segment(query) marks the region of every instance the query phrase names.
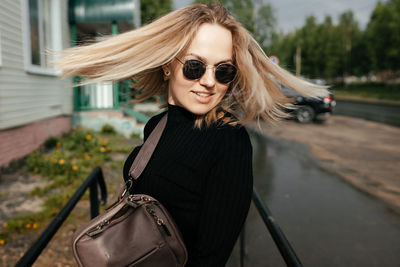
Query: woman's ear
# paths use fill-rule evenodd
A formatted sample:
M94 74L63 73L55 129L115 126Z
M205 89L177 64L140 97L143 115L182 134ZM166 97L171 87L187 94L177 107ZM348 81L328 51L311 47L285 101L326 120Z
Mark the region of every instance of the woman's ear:
M162 67L164 75L164 80L168 80L171 74L170 66L168 65L163 65Z

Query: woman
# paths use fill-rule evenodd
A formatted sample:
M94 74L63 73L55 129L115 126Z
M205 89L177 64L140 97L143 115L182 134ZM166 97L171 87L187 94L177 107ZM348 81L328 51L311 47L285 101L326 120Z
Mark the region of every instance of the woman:
M285 115L280 107L287 102L277 85L278 81L308 96L315 97L325 93L325 89L312 85L293 76L270 61L250 34L220 4L200 5L187 7L170 13L146 26L93 45L71 49L59 63L67 75L79 74L97 81L116 81L132 77L136 82L135 87L142 89L143 94L137 100L141 101L157 94L168 94L168 119L166 127L154 153L146 168L133 187L133 192L147 194L157 199L168 209L182 233L189 255L187 266L224 266L227 261L247 215L251 199L252 187L252 149L248 134L242 124L255 118L274 120ZM146 139L164 114L153 116L145 126L144 135ZM129 156L124 167L124 179L128 180L128 170L141 147L136 147Z

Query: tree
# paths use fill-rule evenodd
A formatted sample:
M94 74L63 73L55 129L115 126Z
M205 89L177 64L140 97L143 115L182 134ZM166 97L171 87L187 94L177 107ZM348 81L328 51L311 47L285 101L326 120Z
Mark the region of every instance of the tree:
M168 12L172 11L172 0L141 0L140 3L141 15L141 19L142 25L146 24L163 15L168 13Z
M382 70L390 70L388 69L396 70L400 69L400 0L392 0L387 3L378 2L378 3L373 12L367 27L366 34L369 52L371 56L373 68L377 71Z
M358 24L355 20L352 11L346 11L339 16L339 21L338 25L334 25L330 16L326 16L322 23L317 23L315 16L308 16L305 21L304 25L293 33L274 35L272 44L269 49L278 55L291 69L295 63L294 59L297 53L298 57L301 50L301 74L310 78L322 77L323 78L334 78L340 76L357 73L359 74L367 72L365 65L358 67L359 61L368 64L366 60L361 60L360 58L364 59L366 47L363 41L364 36L358 28Z
M353 12L350 10L343 13L339 16L339 20L338 29L340 35L341 43L342 41L341 55L343 58L343 76L347 76L349 74L353 74L351 62L355 39L356 35L358 35L360 31L357 23L354 18Z
M242 23L244 27L248 30L261 46L265 49L271 41L274 30L275 23L275 19L273 16L273 10L271 4L266 4L261 0L223 0L219 2L224 5L233 15L236 19ZM215 1L209 0L195 0L194 3L203 3L208 4Z

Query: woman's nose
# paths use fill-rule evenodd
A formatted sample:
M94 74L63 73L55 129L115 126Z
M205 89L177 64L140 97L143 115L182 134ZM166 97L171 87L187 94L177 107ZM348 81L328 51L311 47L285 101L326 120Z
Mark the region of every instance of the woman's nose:
M213 87L215 84L216 83L215 78L214 70L213 66L211 66L206 68L206 72L204 74L200 79L199 81L201 85L208 87Z

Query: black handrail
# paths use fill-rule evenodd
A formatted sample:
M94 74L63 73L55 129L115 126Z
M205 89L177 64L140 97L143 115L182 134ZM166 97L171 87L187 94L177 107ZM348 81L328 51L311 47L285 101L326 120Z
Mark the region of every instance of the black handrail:
M107 192L105 183L101 168L96 166L62 209L55 217L37 240L17 263L15 266L20 267L31 266L35 261L66 219L77 203L83 195L88 187L90 188L90 208L91 218L96 217L99 213L98 185L100 186L101 196L101 200L100 204L105 205L107 197Z
M253 186L253 193L252 198L255 205L258 211L269 231L282 256L288 267L301 267L302 265L299 259L284 234L275 220L271 213L263 202L261 198ZM244 234L244 226L242 232L240 239L240 266L244 267L244 253L245 249Z
M21 267L30 266L33 264L52 238L56 233L87 189L89 186L90 192L90 211L92 219L99 214L98 185L100 186L101 196L100 204L104 205L106 203L107 193L105 181L100 167L95 167L70 199L62 209L55 217L37 240L16 264L15 267ZM277 224L271 213L262 201L255 188L253 186L253 201L264 222L271 234L284 260L289 267L301 267L302 265L296 254L283 233ZM244 227L240 237L240 266L244 267L245 241Z

